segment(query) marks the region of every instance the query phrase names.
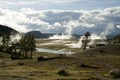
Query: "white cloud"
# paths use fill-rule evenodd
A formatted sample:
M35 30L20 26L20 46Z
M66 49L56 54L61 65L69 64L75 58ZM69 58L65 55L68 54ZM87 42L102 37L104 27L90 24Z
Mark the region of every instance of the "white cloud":
M35 14L39 12L37 11L36 11L30 8L24 8L20 10L20 12L26 15Z
M115 26L120 29L120 25Z
M0 4L9 5L22 5L20 6L25 5L30 5L38 3L35 1L27 1L23 0L19 1L15 0L17 1L13 1L9 0L10 1L0 1Z
M2 6L2 7L5 6L22 6L26 5L24 6L29 5L37 5L35 4L45 5L47 2L48 4L55 3L55 4L58 3L56 4L61 3L67 3L79 1L80 0L1 0L0 2L0 6ZM3 4L4 5L2 5L2 4Z
M18 25L21 23L29 21L28 20L26 16L26 15L21 14L18 12L8 10L4 10L0 9L0 14L1 12L0 19L0 24L7 25L5 26L10 26L10 27L22 32L24 32L28 31L28 30L25 25Z
M41 1L43 2L56 3L66 3L71 2L82 1L80 0L43 0L45 1Z
M61 27L62 26L59 22L55 22L53 26L57 27Z
M39 10L41 11L34 10L30 8L24 8L19 11L14 11L6 9L0 9L0 24L7 25L21 32L26 32L30 30L40 30L42 32L51 32L56 33L54 32L63 33L72 33L70 32L77 33L81 33L81 34L87 31L88 31L100 34L100 33L105 31L107 26L108 29L108 24L111 23L114 25L115 24L120 24L120 7L111 7L113 8L108 8L101 10L90 10L92 11L84 10ZM119 31L111 30L110 28L110 32L113 33L119 33L120 29L117 29ZM115 29L114 27L111 29ZM116 27L118 28L120 26Z
M9 9L7 8L14 10L19 10L23 8L33 8L38 10L55 9L68 10L66 9L75 10L86 9L88 10L93 9L91 10L96 9L102 8L101 9L109 7L118 6L119 6L120 1L118 0L106 0L102 1L98 0L0 0L0 7L4 8L5 10L5 8Z
M27 5L36 4L36 1L19 1L15 4L13 5Z

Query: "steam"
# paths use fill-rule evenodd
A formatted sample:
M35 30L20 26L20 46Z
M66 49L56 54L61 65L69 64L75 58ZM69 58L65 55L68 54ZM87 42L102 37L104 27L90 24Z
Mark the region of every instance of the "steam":
M9 36L11 37L11 41L15 43L19 41L20 40L22 35L21 34L18 34L14 35Z
M112 23L108 23L108 24L105 28L105 29L102 33L98 35L94 33L92 35L91 33L90 39L91 41L87 44L90 45L94 44L95 39L96 40L100 40L105 43L104 39L105 40L106 40L108 35L111 33L114 28L114 24Z
M102 40L106 40L107 39L106 36L107 36L111 33L114 28L114 24L113 23L109 23L105 28L105 30L100 34L100 38L101 36Z
M14 34L16 35L11 35L10 38L10 44L19 42L19 41L21 38L21 34ZM0 39L0 45L3 44L1 43L3 38L1 36Z
M89 36L89 41L88 46L93 45L95 42L95 40L99 40L103 41L107 39L106 37L111 33L114 28L114 24L112 23L108 23L107 27L106 25L104 31L99 34L93 33L92 32L90 38ZM61 34L63 35L59 35L57 34L50 37L48 38L51 39L71 39L72 38L71 34L72 36L72 31L73 27L71 26L67 28L66 31L67 35ZM78 42L77 43L73 42L70 44L65 44L65 45L70 47L71 48L82 48L83 44L83 42L81 41L85 40L85 36L84 35L80 37Z
M108 23L108 24L105 28L105 29L102 33L98 35L94 33L93 32L89 38L90 42L89 41L88 46L93 45L95 41L95 40L99 40L103 41L107 39L106 37L111 33L114 28L114 24L112 23ZM79 42L70 44L65 44L71 48L82 48L82 44L83 46L82 41L85 40L85 36L81 36L79 40ZM104 43L105 43L105 42L104 41Z
M50 36L49 39L71 39L72 37L73 36L69 35L65 34L67 35L63 34L61 35L57 34L56 35Z
M0 43L2 41L2 37L0 37Z
M83 46L83 42L81 41L85 40L85 36L84 35L80 37L78 42L76 43L66 44L66 46L69 46L71 48L82 48ZM102 38L98 35L94 33L92 33L88 40L89 40L88 46L92 45L93 43L94 45L94 41L97 40L101 40Z
M120 24L116 26L119 30L120 28Z
M49 39L71 39L72 37L72 31L73 29L71 25L69 28L68 26L65 32L66 34L59 35L59 34L54 35L49 37Z
M65 32L67 33L65 34L72 35L73 27L73 25L69 25L71 26L68 26Z
M71 48L81 48L82 46L82 41L84 38L84 36L81 36L79 40L79 42L70 44L66 44L66 46L69 46Z
M82 48L83 44L83 42L81 41L85 40L85 36L84 35L80 37L78 42L76 43L74 43L74 42L70 44L66 44L66 46L69 46L71 48ZM93 32L89 38L89 41L91 41L87 44L90 45L94 44L94 41L97 40L101 40L102 38L98 35L94 33Z
M97 40L102 40L102 37L94 33L92 33L89 39L90 39L90 43L89 41L88 45L93 45L96 39Z

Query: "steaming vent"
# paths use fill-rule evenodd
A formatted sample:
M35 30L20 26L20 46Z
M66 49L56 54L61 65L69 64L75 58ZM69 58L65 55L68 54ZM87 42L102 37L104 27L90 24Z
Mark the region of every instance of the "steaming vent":
M99 40L101 41L97 41L96 44L95 42L96 46L103 46L107 45L107 42L105 41Z
M60 40L65 39L69 39L73 38L72 35L64 34L61 35L57 34L56 35L50 36L49 39L62 39Z

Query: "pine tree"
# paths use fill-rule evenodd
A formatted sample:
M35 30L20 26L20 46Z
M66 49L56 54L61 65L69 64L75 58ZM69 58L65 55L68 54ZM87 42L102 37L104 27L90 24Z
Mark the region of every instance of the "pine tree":
M35 49L35 43L34 36L31 34L28 35L28 39L29 41L28 42L29 46L29 50L31 54L31 58L32 58L32 54Z
M20 53L23 52L25 52L25 58L29 57L28 56L28 52L32 53L31 54L31 58L32 58L32 54L35 49L35 43L34 36L30 34L26 35L25 35L20 39L19 44Z
M0 43L2 43L1 48L2 46L3 51L5 51L9 48L10 42L10 33L5 34L2 38L2 42Z
M88 32L87 32L84 34L85 38L84 46L83 50L85 50L88 42L88 38L91 34Z

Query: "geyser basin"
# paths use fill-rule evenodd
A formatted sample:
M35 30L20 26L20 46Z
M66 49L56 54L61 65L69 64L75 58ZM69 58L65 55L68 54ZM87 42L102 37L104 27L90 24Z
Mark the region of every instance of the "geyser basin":
M72 35L67 35L63 34L61 35L55 34L57 35L50 36L49 39L71 39L72 37Z
M36 48L37 52L44 52L48 53L61 54L68 54L69 55L75 53L75 52L68 51L64 49L58 50L49 49L41 48Z

